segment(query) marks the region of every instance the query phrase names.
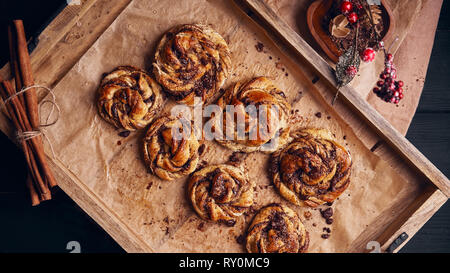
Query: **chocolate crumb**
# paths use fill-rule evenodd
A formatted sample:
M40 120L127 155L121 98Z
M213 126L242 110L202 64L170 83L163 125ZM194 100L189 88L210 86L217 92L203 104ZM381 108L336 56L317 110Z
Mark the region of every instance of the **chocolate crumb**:
M206 146L207 145L204 144L200 145L200 146L198 150L198 153L200 157L204 152L206 147Z
M323 230L324 232L331 233L331 229L327 227L324 227Z
M326 219L326 224L331 225L333 222L333 218L330 218Z
M255 47L258 52L262 52L264 48L264 44L260 42L258 42L255 46Z
M315 227L318 225L315 223L313 223L312 226Z
M169 219L167 215L163 220L166 224L169 224Z
M324 210L321 209L320 212L323 218L328 219L332 217L333 215L333 210L330 206L330 208L328 208Z
M228 160L230 164L234 166L238 166L247 156L247 154L242 152L233 152L231 156L230 156Z
M315 116L318 118L321 118L322 117L322 113L321 112L317 112L316 114L315 112Z
M269 59L272 60L273 59L272 56L269 56Z
M117 145L119 145L119 146L123 143L120 141L121 140L117 141Z
M237 243L243 245L245 242L245 236L246 235L242 234L237 237L236 238Z
M309 220L312 216L311 212L307 211L305 211L304 214L305 219Z
M324 239L328 239L330 236L330 234L323 234L320 236Z
M330 120L331 118L331 116L327 116L327 119Z
M125 138L129 136L130 135L130 131L123 131L118 134L118 135Z
M343 139L346 140L347 136L345 135L344 134Z
M202 232L204 232L206 229L204 223L205 222L201 222L197 227L198 230Z
M152 187L153 183L154 182L149 182L149 183L146 188L148 190Z
M169 233L169 227L166 227L166 229L165 234L168 235Z
M285 73L285 76L288 77L290 75L287 73Z

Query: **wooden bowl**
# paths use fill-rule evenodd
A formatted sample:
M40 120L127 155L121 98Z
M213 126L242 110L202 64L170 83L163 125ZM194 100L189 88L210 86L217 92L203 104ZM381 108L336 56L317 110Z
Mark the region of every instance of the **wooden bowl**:
M324 17L328 11L332 6L334 0L317 0L310 5L307 12L307 23L310 31L313 37L318 44L325 53L334 63L338 62L339 57L342 53L337 47L331 39L328 31L323 29L322 25L322 21ZM389 6L385 0L381 0L382 6L382 14L384 29L381 35L383 41L388 40L390 35L393 31L395 21L392 15L392 11Z

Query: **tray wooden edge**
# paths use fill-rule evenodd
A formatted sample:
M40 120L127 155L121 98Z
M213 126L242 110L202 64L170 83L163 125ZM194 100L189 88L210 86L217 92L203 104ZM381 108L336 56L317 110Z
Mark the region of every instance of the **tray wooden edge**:
M381 244L381 250L386 251L393 242L403 233L407 233L408 238L401 243L393 252L395 253L399 251L420 229L446 202L448 199L440 190L433 185L429 184L425 189L423 193L419 196L398 216L396 220L386 227L382 234L375 240Z
M104 204L100 198L85 185L74 176L71 176L69 170L64 170L62 166L47 156L50 165L58 182L58 186L73 200L121 246L127 252L134 253L151 252L155 252L147 243L142 240L140 236L136 233L120 219L120 217Z

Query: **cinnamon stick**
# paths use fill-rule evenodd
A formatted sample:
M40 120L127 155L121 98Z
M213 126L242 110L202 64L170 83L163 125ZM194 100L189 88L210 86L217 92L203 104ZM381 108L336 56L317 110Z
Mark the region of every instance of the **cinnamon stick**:
M22 20L14 20L13 23L15 27L16 34L17 50L18 63L20 68L22 87L26 87L34 85L34 80L32 74L32 70L28 50L26 38L23 24ZM36 93L34 88L25 93L27 111L31 126L35 129L39 127L38 101ZM20 91L18 88L17 92Z
M16 32L17 54L16 56L21 78L21 86L25 87L34 85L34 81L32 73L31 63L26 40L25 32L22 20L14 20L13 22ZM27 131L39 129L40 123L39 119L38 102L37 96L34 88L25 92L26 109L26 113L28 113L29 123L32 126ZM56 181L48 165L43 148L42 138L38 136L30 140L34 145L34 150L39 161L43 173L49 185L53 187L57 185Z
M16 90L21 90L22 88L22 82L20 73L19 68L19 66L16 55L17 57L16 48L17 48L15 34L12 29L11 25L9 25L8 28L8 40L9 44L10 64L10 69L12 74L13 74L15 81ZM19 101L20 99L22 105L25 105L25 103L23 95L19 95Z
M6 104L6 111L18 132L25 132L38 131L40 127L38 100L36 92L33 87L22 94L16 94L24 88L34 85L31 64L23 23L21 20L16 20L8 28L8 38L10 50L10 63L11 71L15 79L16 92L8 81L4 81L0 79L0 96L5 100L10 99ZM53 175L48 165L43 146L42 137L38 135L29 139L20 141L28 167L28 175L26 183L30 193L31 201L33 206L37 205L42 201L51 199L51 193L49 188L57 185Z
M23 141L21 142L25 157L29 167L29 173L33 176L34 180L37 184L37 188L43 200L47 200L51 198L51 194L44 180L40 174L36 156L39 158L39 154L42 147L43 146L39 147L37 140L33 138L28 141ZM25 111L19 101L17 97L13 97L10 102L6 104L7 109L11 119L17 130L24 131L31 131L31 125L30 125ZM9 97L13 96L14 92L11 86L8 81L1 81L1 87L2 85L1 91L3 99L5 100Z

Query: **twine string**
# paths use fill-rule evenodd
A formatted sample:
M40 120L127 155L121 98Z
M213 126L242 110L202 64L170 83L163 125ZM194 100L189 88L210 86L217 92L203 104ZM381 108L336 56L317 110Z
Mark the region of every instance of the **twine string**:
M53 91L49 88L45 86L39 85L33 85L24 88L4 100L4 106L14 98L34 88L43 89L47 91L51 95L51 99L44 100L39 103L39 109L40 113L43 105L47 104L51 104L51 109L45 120L43 124L40 119L40 126L34 130L29 131L25 131L17 130L16 133L16 139L18 142L27 141L31 139L41 135L45 138L49 145L54 159L55 157L55 152L53 146L48 137L45 133L45 128L54 125L59 120L61 111L59 106L56 102L56 97ZM53 121L49 121L56 109L57 114Z

